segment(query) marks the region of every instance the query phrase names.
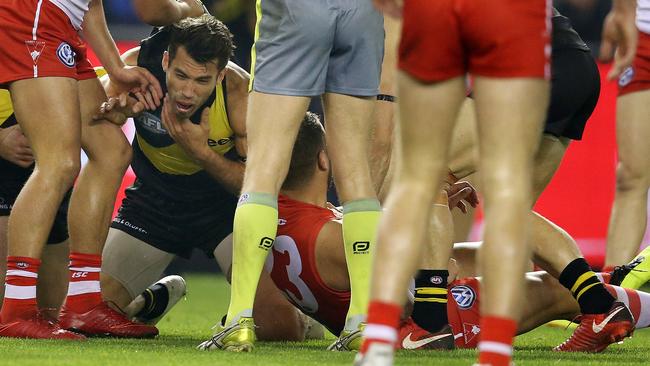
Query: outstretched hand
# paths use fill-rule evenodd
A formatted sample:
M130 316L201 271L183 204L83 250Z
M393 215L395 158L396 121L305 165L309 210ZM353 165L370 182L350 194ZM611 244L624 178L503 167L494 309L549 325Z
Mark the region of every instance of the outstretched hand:
M448 196L448 203L450 210L456 207L460 209L463 213L467 213L468 208L467 206L468 204L475 209L478 205L479 201L477 193L474 187L470 183L465 181L455 183L446 189Z
M136 116L144 111L145 107L143 103L131 97L127 93L123 93L116 97L111 97L105 102L100 105L99 113L98 113L93 116L93 120L106 120L114 124L123 125L128 118Z
M618 78L632 63L634 59L638 42L638 32L635 22L635 16L636 2L632 0L619 0L614 5L604 21L599 59L604 62L610 62L614 60L613 66L607 76L608 81Z
M34 162L34 157L28 140L23 134L19 125L15 125L7 128L0 129L0 157L14 164L24 168L31 166Z
M146 69L136 66L125 66L109 75L110 80L113 85L107 93L112 94L108 97L114 97L125 92L132 92L136 97L144 106L147 110L154 110L160 106L163 93L159 81Z

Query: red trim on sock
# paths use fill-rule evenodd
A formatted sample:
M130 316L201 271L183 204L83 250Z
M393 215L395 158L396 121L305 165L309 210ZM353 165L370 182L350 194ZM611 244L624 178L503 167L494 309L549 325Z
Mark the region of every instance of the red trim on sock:
M479 348L481 343L482 342L495 342L512 347L513 340L517 329L517 322L511 319L492 316L486 316L481 319L480 326L481 331L480 335ZM488 364L494 366L509 366L512 357L503 354L484 351L479 352L479 364Z
M624 289L628 297L629 301L629 308L637 323L640 317L641 307L641 303L639 295L637 291L635 290L626 288Z
M78 253L70 253L70 265L73 267L96 267L101 268L101 254L90 254Z
M615 268L616 266L609 265L611 266L604 266L601 271L602 272L608 273L612 272Z

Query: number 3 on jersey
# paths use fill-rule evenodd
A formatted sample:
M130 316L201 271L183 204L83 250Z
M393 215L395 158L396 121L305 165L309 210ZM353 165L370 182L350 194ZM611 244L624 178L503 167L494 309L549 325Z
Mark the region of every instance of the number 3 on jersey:
M283 235L277 237L274 243L271 255L267 256L266 269L270 274L273 268L273 274L282 276L281 282L289 282L282 290L289 299L295 304L300 307L303 312L308 313L315 313L318 309L318 304L312 292L300 277L302 270L302 259L294 239L289 236ZM274 278L275 282L279 279Z

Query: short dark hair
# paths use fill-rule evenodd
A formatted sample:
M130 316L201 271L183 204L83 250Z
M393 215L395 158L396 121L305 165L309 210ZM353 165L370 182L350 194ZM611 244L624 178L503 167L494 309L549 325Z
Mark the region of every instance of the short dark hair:
M232 54L235 47L233 43L233 36L225 25L220 21L211 15L205 14L199 17L183 19L171 26L171 30L170 41L168 49L170 61L174 59L179 46L183 46L188 54L196 61L202 64L217 61L218 70L222 70L226 66Z
M301 124L292 153L292 156L289 170L282 187L284 189L296 189L307 182L314 174L316 169L320 151L326 148L325 132L317 114L307 112Z

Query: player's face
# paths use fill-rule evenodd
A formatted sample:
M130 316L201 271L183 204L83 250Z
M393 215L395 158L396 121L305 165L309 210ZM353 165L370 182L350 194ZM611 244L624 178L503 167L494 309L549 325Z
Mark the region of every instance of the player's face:
M174 111L179 119L188 118L196 112L198 108L202 106L214 90L217 83L221 78L216 62L210 62L203 64L197 62L188 54L183 46L179 46L173 59L168 60L166 70L166 77L168 93Z

